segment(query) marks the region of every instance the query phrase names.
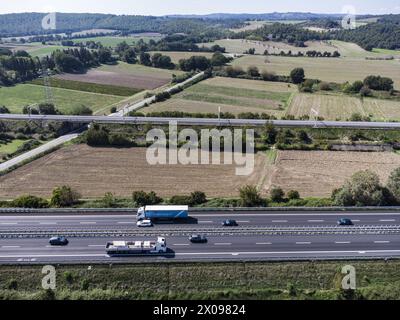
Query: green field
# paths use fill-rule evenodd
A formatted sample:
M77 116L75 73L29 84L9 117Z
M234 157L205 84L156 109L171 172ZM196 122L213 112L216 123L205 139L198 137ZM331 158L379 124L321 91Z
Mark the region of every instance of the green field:
M110 36L105 36L103 37L91 37L76 39L73 40L74 43L78 43L90 41L98 42L102 43L103 46L108 47L115 47L120 43L124 41L128 43L130 45L132 45L140 39L142 39L146 42L150 41L152 39L156 41L160 40L162 38L160 37L151 37L147 36L139 37L132 37Z
M288 57L272 56L267 57L263 56L252 56L248 55L235 60L232 65L241 67L245 70L251 66L256 66L261 70L265 70L274 72L280 75L289 75L294 68L302 67L305 71L306 77L326 81L341 83L348 81L352 82L358 80L362 80L369 75L379 75L392 78L395 84L395 88L400 89L400 65L399 61L395 60L384 61L380 60L367 60L364 58L324 58Z
M398 56L399 58L400 54L400 50L392 50L386 49L374 48L373 51L375 53L390 55Z
M161 51L151 51L153 52L148 52L152 55L155 53L159 53L170 57L173 63L178 64L181 59L187 59L193 56L204 56L208 58L211 58L213 54L214 53L206 52L181 52Z
M141 89L130 88L126 87L93 83L67 80L52 77L50 80L50 84L52 88L61 88L81 91L102 94L120 96L132 96L142 91ZM30 82L31 83L37 85L44 85L43 79L36 79Z
M27 140L24 140L16 139L11 142L6 144L0 144L0 155L10 154L16 152L18 148L24 144ZM1 158L0 160L1 162Z
M90 268L80 265L56 266L57 287L55 291L44 291L41 286L43 277L42 266L0 266L0 299L49 299L80 300L89 299L100 300L153 299L157 300L168 299L179 299L224 300L247 299L265 300L286 299L300 300L309 299L317 300L334 299L361 299L365 300L384 299L400 299L400 262L396 260L386 261L350 261L312 262L283 262L269 263L265 262L213 263L166 263L122 265L94 265ZM341 271L345 265L352 265L356 270L356 291L345 293L341 290L341 283L344 276Z
M75 107L82 104L88 106L95 112L105 108L122 100L123 99L119 96L98 94L73 90L58 88L54 88L52 89L56 106L62 113L69 113ZM43 86L28 84L21 84L11 87L0 87L0 100L2 104L8 107L11 113L22 113L23 106L44 102L45 100L45 92Z
M146 113L150 112L165 111L179 111L195 113L217 113L220 107L222 112L229 112L235 114L246 112L263 113L263 112L275 115L279 115L283 113L289 104L292 97L297 88L283 83L272 83L252 80L219 78L218 77L207 80L195 85L176 95L171 99L165 102L155 104L147 108L140 110Z
M313 119L313 115L311 111L312 108L320 113L318 115L326 120L340 120L345 121L349 119L353 113L358 113L366 117L371 116L373 120L379 121L396 120L396 121L400 120L400 101L390 100L381 100L369 98L362 99L357 97L348 96L339 94L321 94L315 93L313 94L299 93L292 99L291 104L287 110L287 114L294 115L296 118L300 118L301 116L308 115Z
M208 43L202 43L198 46L210 47L213 45L217 44L225 48L228 53L242 54L246 51L253 48L256 50L256 54L263 55L266 49L271 54L278 54L282 51L287 52L292 51L292 53L303 52L303 53L310 50L333 52L338 49L334 46L324 41L307 41L306 43L307 47L296 47L292 45L286 43L273 41L262 41L239 39L223 39Z

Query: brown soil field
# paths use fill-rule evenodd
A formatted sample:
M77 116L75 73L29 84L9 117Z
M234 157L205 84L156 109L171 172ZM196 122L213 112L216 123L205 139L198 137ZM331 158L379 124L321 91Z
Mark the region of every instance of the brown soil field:
M150 191L154 190L158 194L165 197L187 194L196 190L203 191L209 196L222 197L237 197L240 186L248 184L259 184L260 179L259 172L263 172L266 160L264 155L256 155L256 168L253 174L247 177L235 176L235 165L161 165L151 166L146 162L146 148L115 149L111 148L92 148L85 145L74 145L59 150L32 162L0 178L0 199L10 199L25 194L29 194L49 198L53 189L61 185L68 185L75 189L85 198L103 197L106 192L112 192L119 197L130 197L133 191L141 190Z
M262 113L263 112L279 117L283 115L284 111L277 110L271 109L266 109L255 106L253 107L247 107L235 105L221 104L211 103L199 101L194 101L183 99L177 98L173 98L163 102L157 103L145 108L138 110L144 113L170 111L179 111L191 113L218 113L219 107L221 108L221 112L228 112L237 115L244 112Z
M74 145L59 150L20 168L0 178L0 199L11 199L24 194L29 194L49 198L53 189L61 185L69 185L80 193L83 198L100 198L107 192L112 192L119 197L130 197L132 192L138 190L153 191L162 196L184 195L196 190L203 191L210 197L237 197L239 188L247 184L257 185L265 197L272 186L281 186L285 191L298 190L302 197L329 197L334 189L339 187L357 171L369 169L379 174L382 183L386 182L391 171L400 166L400 155L387 152L284 151L279 151L275 163L263 153L256 154L255 170L252 175L245 177L235 176L235 165L161 165L151 166L146 162L146 148L117 149L111 148L92 148L85 145Z
M369 169L373 171L379 175L382 183L385 183L390 174L395 168L400 167L400 156L394 153L378 152L374 153L368 152L361 152L307 151L284 151L278 153L272 178L272 184L276 186L280 186L287 191L293 189L298 190L302 196L306 196L329 197L334 189L339 187L353 174L358 171Z

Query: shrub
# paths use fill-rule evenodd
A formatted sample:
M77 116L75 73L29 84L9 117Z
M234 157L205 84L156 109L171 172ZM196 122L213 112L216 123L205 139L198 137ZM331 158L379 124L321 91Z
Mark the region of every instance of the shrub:
M203 204L207 202L207 198L205 193L200 191L196 191L192 193L191 194L191 205L198 205Z
M321 82L319 85L319 90L325 91L329 91L332 90L332 89L329 83L327 82Z
M52 197L50 201L51 206L56 207L69 207L77 203L80 197L80 194L72 189L71 187L67 186L62 186L54 189L52 193Z
M260 76L259 69L255 66L249 66L247 70L247 74L251 77L258 77Z
M300 84L300 83L304 82L305 77L305 73L303 68L296 68L292 70L290 74L291 81L296 84Z
M117 108L115 107L111 107L110 112L111 113L116 113L117 112Z
M132 141L125 136L125 135L121 133L117 133L109 136L109 145L119 147L128 147L133 145Z
M117 206L116 198L115 197L113 193L109 192L107 193L106 193L102 199L101 203L104 208L113 208Z
M340 190L336 190L332 196L336 205L341 206L379 206L386 205L389 196L387 191L381 186L378 175L368 170L355 173L344 185Z
M78 105L80 106L75 106L71 111L71 115L86 116L92 115L93 113L93 111L88 107L84 105Z
M281 187L275 187L271 189L270 194L271 201L279 203L279 202L283 202L285 194Z
M170 198L169 203L173 205L191 205L192 199L192 197L190 196L178 195Z
M13 279L10 279L7 284L7 288L10 290L17 290L18 288L18 284L17 280Z
M40 114L47 115L55 115L59 114L58 110L55 108L54 104L48 103L42 103L38 105L39 112Z
M87 131L86 137L86 141L89 146L105 146L109 145L109 135L108 131L104 128L95 124Z
M263 71L261 74L262 79L265 81L275 81L277 80L277 76L276 73L273 72Z
M0 114L7 114L5 113L9 114L10 113L9 109L5 106L0 106Z
M72 284L73 282L73 276L72 272L68 271L65 271L64 273L64 277L66 281L68 284Z
M28 195L24 196L22 196L17 198L12 201L12 205L13 207L22 208L35 208L33 209L42 208L46 208L50 205L49 204L47 200L39 197Z
M288 199L291 200L295 200L300 199L300 195L298 191L294 190L290 190L287 194Z
M138 206L155 205L160 203L163 201L162 198L158 197L154 191L147 193L143 191L136 191L132 193L132 198L134 205Z
M247 185L247 186L242 187L239 191L240 194L241 206L246 207L253 207L260 206L266 203L265 202L262 198L260 194L256 187L256 186Z

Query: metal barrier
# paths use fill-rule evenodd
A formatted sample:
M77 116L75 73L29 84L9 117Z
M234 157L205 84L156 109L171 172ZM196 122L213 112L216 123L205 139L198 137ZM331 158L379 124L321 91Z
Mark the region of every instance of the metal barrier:
M189 208L190 212L194 213L199 212L244 212L248 211L255 212L302 212L306 211L319 212L340 212L379 211L379 212L386 211L393 211L400 212L400 207L276 207L254 208L205 208ZM0 208L0 214L8 213L19 214L50 214L73 213L77 214L82 213L131 213L135 214L137 212L137 208L53 208L39 209L17 208Z
M351 227L333 226L311 227L307 226L301 227L281 227L277 226L269 227L222 228L221 227L213 228L200 228L174 229L160 228L149 230L125 229L103 229L105 230L95 228L87 229L54 229L32 230L24 230L0 231L0 238L45 238L57 235L61 235L71 237L118 237L161 236L187 236L199 233L212 236L213 235L227 236L232 235L254 235L285 236L289 235L293 236L298 235L306 236L325 235L400 235L400 225L394 225L372 226L366 226L355 226Z

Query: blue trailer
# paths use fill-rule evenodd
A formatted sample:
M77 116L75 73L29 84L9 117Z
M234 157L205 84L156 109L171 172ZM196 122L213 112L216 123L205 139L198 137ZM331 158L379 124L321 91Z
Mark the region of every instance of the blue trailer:
M188 214L189 206L146 206L138 209L137 216L137 220L175 220L186 219L189 217Z

